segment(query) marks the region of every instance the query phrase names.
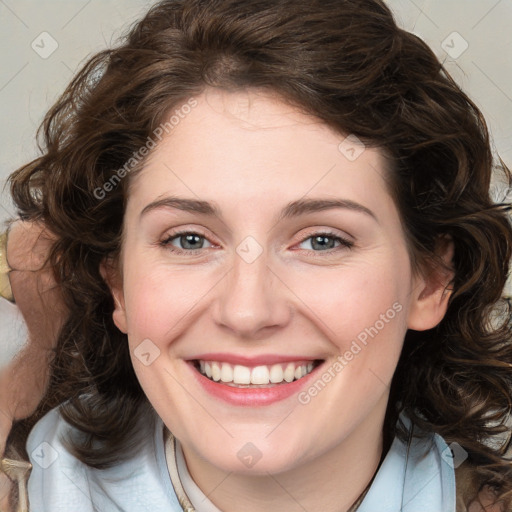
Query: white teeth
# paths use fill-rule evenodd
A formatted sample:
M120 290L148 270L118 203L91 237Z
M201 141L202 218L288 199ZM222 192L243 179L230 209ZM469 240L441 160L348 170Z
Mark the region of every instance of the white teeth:
M241 365L232 365L226 362L208 361L199 360L199 371L204 375L216 382L231 383L235 385L260 385L279 384L283 382L289 383L305 376L311 372L314 366L313 362L300 365L296 363L276 364L270 366L264 365L253 367L249 367Z
M251 384L269 384L269 370L267 366L257 366L252 369L251 376Z
M232 366L226 363L222 363L220 375L220 380L223 382L232 382L233 380L233 371Z
M283 381L284 377L284 373L281 365L280 364L276 364L271 367L270 372L270 376L269 376L271 384L272 383L279 383Z
M284 380L289 383L290 381L291 383L294 379L295 365L294 367L293 363L289 363L286 368L284 372Z
M212 362L211 366L212 368L212 377L214 381L219 381L221 376L221 373L219 363L215 362Z
M251 384L251 369L247 367L240 365L235 365L233 372L233 382L239 384Z

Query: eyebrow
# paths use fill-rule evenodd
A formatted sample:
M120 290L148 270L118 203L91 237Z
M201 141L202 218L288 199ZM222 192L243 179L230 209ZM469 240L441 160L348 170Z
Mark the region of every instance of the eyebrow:
M309 213L313 213L331 209L346 209L365 214L377 220L376 215L368 208L356 202L346 199L307 199L303 198L289 203L280 211L277 222ZM140 217L155 209L166 208L173 208L188 212L202 214L208 216L216 216L222 219L222 212L217 206L207 201L169 196L152 202L145 206L141 212Z

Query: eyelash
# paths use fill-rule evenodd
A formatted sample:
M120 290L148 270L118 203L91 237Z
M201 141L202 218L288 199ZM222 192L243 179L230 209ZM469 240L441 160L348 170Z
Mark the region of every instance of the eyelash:
M317 237L328 237L334 239L335 242L339 242L340 244L337 248L333 248L319 251L309 250L305 249L309 252L328 255L332 255L341 249L350 249L354 246L354 242L341 237L335 233L328 231L323 231L310 234L299 242L299 245L310 239ZM180 249L175 247L170 244L171 241L184 235L197 235L202 238L207 239L207 237L198 232L184 230L171 233L168 237L160 242L159 245L168 249L172 252L179 254L195 255L204 249Z

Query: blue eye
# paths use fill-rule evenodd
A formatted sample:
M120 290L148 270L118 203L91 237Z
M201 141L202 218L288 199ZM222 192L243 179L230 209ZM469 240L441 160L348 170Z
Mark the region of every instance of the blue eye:
M172 252L187 253L195 253L204 248L203 244L205 241L210 244L205 237L199 233L186 231L174 233L166 239L161 242L161 245L169 248ZM179 243L182 247L176 247L175 242Z
M187 254L197 254L203 249L213 246L204 235L191 231L184 231L172 233L159 244L174 253ZM300 245L309 242L310 247L303 249L312 252L326 252L330 253L335 252L343 248L352 248L354 243L333 233L325 232L319 232L309 236L301 241ZM205 247L204 242L210 245Z
M316 233L304 239L300 244L310 241L310 247L306 250L311 250L315 252L319 252L328 251L341 247L349 248L353 247L354 243L339 236L333 233L327 233ZM336 243L340 244L336 247Z

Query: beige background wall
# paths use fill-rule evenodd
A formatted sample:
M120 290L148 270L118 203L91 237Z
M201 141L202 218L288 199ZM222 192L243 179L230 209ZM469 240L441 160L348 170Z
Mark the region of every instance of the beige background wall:
M139 0L0 0L0 184L4 182L8 174L22 163L36 155L34 133L44 114L71 78L81 62L89 55L116 40L136 18L154 2ZM497 149L508 164L512 164L512 0L388 0L400 24L423 38L446 64L447 68L476 101L488 119ZM14 212L5 192L0 198L0 222Z
M37 154L34 134L44 114L71 78L81 62L90 54L103 48L112 42L154 2L139 0L0 0L0 184L2 188L9 173ZM512 0L388 0L400 24L423 38L445 63L448 69L482 109L489 123L496 148L508 165L512 165ZM0 223L15 213L7 194L3 191L0 195Z

